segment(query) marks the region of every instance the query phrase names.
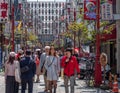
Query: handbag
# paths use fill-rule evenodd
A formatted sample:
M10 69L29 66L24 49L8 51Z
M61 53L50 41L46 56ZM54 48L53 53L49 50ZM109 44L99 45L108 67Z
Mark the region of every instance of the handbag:
M40 61L38 57L37 56L35 62L37 66L40 64Z
M16 82L21 83L20 72L20 65L18 61L15 61L15 78Z

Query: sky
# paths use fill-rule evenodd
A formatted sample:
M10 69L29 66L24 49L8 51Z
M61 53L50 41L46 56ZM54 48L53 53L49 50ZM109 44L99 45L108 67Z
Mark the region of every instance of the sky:
M66 1L64 0L37 0L40 1ZM26 0L29 1L38 1L36 0Z

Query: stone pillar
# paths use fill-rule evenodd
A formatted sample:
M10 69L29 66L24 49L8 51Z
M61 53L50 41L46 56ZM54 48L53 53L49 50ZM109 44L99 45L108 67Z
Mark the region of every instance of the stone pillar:
M117 33L117 56L116 54L117 60L117 73L120 74L120 19L116 21ZM120 14L120 0L116 0L116 14Z

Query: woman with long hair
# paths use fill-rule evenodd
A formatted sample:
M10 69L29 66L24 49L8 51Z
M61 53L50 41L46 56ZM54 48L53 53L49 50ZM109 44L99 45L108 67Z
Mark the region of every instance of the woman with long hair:
M15 58L15 52L10 52L8 60L5 64L5 80L6 86L5 93L15 93L15 82L16 84L15 77L15 62L14 64Z
M35 82L37 83L40 82L40 78L39 77L41 73L40 68L40 62L41 50L40 49L36 49L35 59L36 67L36 75L37 77Z
M56 54L56 52L53 45L52 47L51 45L49 55L47 56L45 64L45 67L47 71L47 78L49 86L48 89L49 87L50 93L52 93L52 88L54 88L54 93L56 93L57 83L57 81L59 76L60 70L60 59Z

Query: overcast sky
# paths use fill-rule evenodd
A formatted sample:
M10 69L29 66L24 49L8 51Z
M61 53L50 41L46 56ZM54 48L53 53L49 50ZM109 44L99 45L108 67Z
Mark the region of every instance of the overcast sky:
M66 1L64 0L26 0L29 1Z

